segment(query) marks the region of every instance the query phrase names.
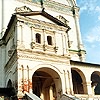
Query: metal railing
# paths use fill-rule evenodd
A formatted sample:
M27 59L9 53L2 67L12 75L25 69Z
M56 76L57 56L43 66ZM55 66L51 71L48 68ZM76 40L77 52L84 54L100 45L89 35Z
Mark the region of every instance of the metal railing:
M66 94L64 94L62 95L60 100L81 100L75 96Z
M26 92L25 95L26 100L41 100L39 97L32 93L30 93Z

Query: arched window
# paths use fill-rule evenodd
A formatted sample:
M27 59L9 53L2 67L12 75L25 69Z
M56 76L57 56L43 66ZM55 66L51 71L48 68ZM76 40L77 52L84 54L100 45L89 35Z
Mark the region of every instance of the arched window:
M47 41L48 45L52 45L52 37L51 36L47 36Z
M36 41L37 43L41 43L41 35L38 33L36 33Z

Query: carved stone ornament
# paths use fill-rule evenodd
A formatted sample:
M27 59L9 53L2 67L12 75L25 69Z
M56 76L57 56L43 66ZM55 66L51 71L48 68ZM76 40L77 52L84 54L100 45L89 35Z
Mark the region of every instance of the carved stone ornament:
M69 21L64 18L64 17L60 15L56 17L58 18L56 19L58 19L62 22L67 25Z
M32 49L35 48L35 42L31 42L31 47Z
M32 12L32 11L29 7L23 6L21 7L16 7L15 11L18 13L19 12Z
M57 52L58 51L58 47L56 45L54 48L55 52Z
M11 57L14 52L14 50L12 49L8 51L8 56Z
M47 49L47 45L44 44L43 46L43 50L46 51Z

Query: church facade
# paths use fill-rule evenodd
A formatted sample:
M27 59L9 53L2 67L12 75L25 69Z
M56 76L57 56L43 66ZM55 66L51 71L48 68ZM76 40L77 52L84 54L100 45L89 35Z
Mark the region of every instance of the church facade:
M80 29L79 22L79 9L75 0L37 0L12 0L8 8L8 1L4 0L1 0L2 8L1 15L1 24L0 28L1 28L0 51L0 69L1 67L0 74L0 87L9 89L13 87L14 94L11 93L10 100L14 100L15 95L19 100L47 100L67 100L71 99L76 100L74 99L89 100L95 100L100 99L100 90L99 92L100 84L100 65L96 64L93 64L85 62L85 58L86 52L82 42ZM2 94L2 90L1 93Z

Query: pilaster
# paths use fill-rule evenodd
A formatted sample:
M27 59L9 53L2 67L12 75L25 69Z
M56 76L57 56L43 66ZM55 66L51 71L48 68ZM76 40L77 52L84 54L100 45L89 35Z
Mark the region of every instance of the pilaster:
M72 6L73 17L75 22L76 30L77 39L77 43L79 54L78 53L80 60L80 61L84 61L85 60L84 56L85 58L85 53L80 52L83 51L85 52L82 41L81 36L80 28L79 23L79 8L75 6L73 8Z

